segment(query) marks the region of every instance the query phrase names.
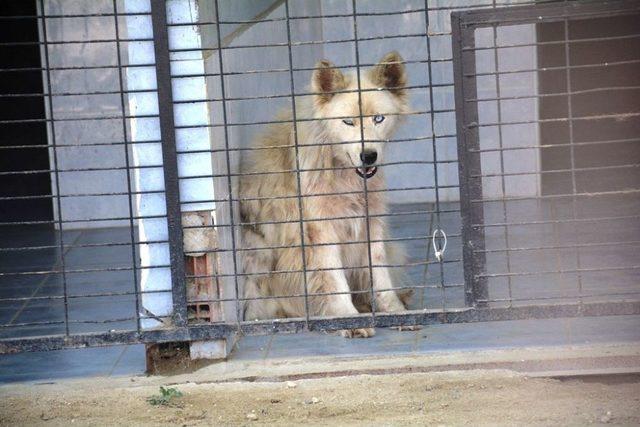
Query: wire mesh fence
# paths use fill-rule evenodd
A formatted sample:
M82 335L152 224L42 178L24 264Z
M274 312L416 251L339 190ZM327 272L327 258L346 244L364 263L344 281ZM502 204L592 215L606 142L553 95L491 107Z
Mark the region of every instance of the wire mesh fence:
M632 2L473 2L306 2L295 0L254 2L138 1L113 0L81 5L72 2L39 0L28 10L10 10L0 20L23 30L1 40L8 58L22 58L25 49L33 49L33 63L2 63L0 73L34 85L26 89L4 88L2 127L13 129L0 148L10 161L3 165L2 178L15 179L3 195L1 326L1 352L121 343L223 339L231 334L310 330L346 330L345 335L370 335L374 327L525 318L638 313L639 180L637 78L638 7ZM39 189L17 183L40 175ZM25 98L41 108L16 103Z
M480 147L469 152L526 150L512 155L515 170L506 169L503 155L501 170L481 165L469 177L477 182L468 185L465 168L461 173L465 186L493 186L491 191L479 192L457 205L458 183L450 184L452 170L457 175L457 158L437 156L440 149L455 138L453 94L453 56L442 55L451 39L447 20L452 8L423 4L403 5L403 10L375 3L342 4L341 12L314 13L294 2L285 2L276 14L249 21L232 21L215 14L197 24L204 35L211 25L211 45L182 47L171 52L216 51L215 62L199 76L214 77L212 84L221 90L210 97L178 101L183 104L205 102L223 111L217 122L199 125L187 124L182 127L225 128L210 151L220 166L213 178L221 178L224 196L215 198L221 213L214 226L228 243L214 250L225 259L221 272L189 278L215 277L227 282L226 295L209 301L232 304L238 329L273 330L272 318L297 318L296 327L325 329L328 312L313 307L312 299L330 307L333 296L348 293L355 303L362 295L373 300L362 315L333 323L334 327L366 327L378 324L412 324L448 318L441 313L461 311L469 307L509 308L554 303L557 313L614 313L616 307L583 307L584 300L567 291L566 276L574 272L559 264L550 267L546 257L517 258L517 253L554 249L556 259L563 258L561 241L570 241L565 232L540 234L533 225L564 223L566 219L548 219L543 204L550 190L510 181L517 177L637 167L637 162L625 165L570 166L518 171L531 166L525 156L545 150L549 137L519 137L514 147L503 147L503 128L513 140L513 126L530 124L542 128L548 123L574 120L569 118L547 119L544 105L517 106L521 118L504 121L500 112L516 100L568 95L568 89L539 94L535 85L539 73L596 66L588 60L540 66L530 62L542 47L574 43L567 35L564 40L544 40L544 27L525 25L503 31L496 17L493 42L483 39L484 46L454 45L452 53L480 52L479 64L487 68L484 51L494 56L494 70L473 74L459 64L465 79L489 76L499 83L502 75L504 90L516 93L505 98L499 87L492 97L475 95L475 86L465 94L465 102L474 102L483 115L498 109L491 122L477 124L499 130L499 149ZM368 67L375 67L387 41L399 38L413 41L398 61L408 69L408 81L401 86L417 108L397 114L412 120L408 131L383 140L368 139L363 124L357 139L308 138L304 128L320 121L343 120L362 123L379 115L363 113L362 98L380 89L362 83ZM305 167L305 149L331 146L331 154L355 142L361 144L361 152L374 143L391 147L393 160L376 163L387 173L387 186L373 188L366 178L358 189L329 187L316 192L306 188L305 178L328 170L337 175L355 168L334 158L320 167ZM355 68L355 87L336 88L331 95L357 93L360 107L356 114L319 117L305 111L305 99L324 96L312 85L318 56L299 47L325 46L343 44L332 69L341 72ZM396 268L408 273L381 292L415 292L405 303L409 314L391 315L375 308L378 295L373 271ZM632 251L625 252L630 265L611 269L629 274L596 285L605 301L617 295L624 301L637 297ZM313 241L313 229L334 230L337 223L352 220L364 223L361 238L334 236L332 241ZM372 262L372 245L401 243L409 247L410 257L400 262ZM628 24L628 34L609 36L603 33L580 38L579 43L624 42L636 38L636 29ZM345 276L349 286L314 287L310 283L321 273L335 271ZM247 67L243 57L254 48L267 52L275 68ZM267 146L254 143L266 127L282 125L286 137ZM349 214L336 214L338 204L356 194L364 194L364 207ZM236 24L251 25L244 38L223 39L219 28ZM626 219L630 236L637 232L636 215L583 218L582 223ZM486 229L501 229L506 241L501 247L484 248ZM367 201L381 192L389 198L389 211L371 213ZM476 210L488 211L499 202L503 205L503 218L486 224ZM372 217L391 228L384 238L371 238ZM350 246L358 247L365 258L359 264L346 259ZM243 180L270 187L265 191L243 192ZM322 40L313 40L310 28L315 20L322 20ZM522 202L507 215L507 204L521 201L525 190L537 211ZM449 238L449 250L442 261L434 256L443 246L443 230ZM322 253L326 261L309 266L316 248L330 248ZM315 201L331 206L330 214L313 212ZM568 25L575 5L565 6L560 16ZM355 270L368 275L368 284L358 287ZM387 19L400 15L405 21L401 31ZM393 170L416 174L415 179L398 179ZM243 169L243 154L261 167ZM289 108L289 116L273 117L274 110ZM460 223L460 209L470 218L468 228ZM293 252L298 261L285 266L282 261ZM633 15L634 7L626 4L618 12ZM585 143L568 137L564 145L568 147ZM629 292L616 293L617 281L623 282ZM501 194L490 181L498 178L503 181ZM636 241L613 241L624 250ZM286 162L263 162L271 156L287 158ZM532 20L539 19L538 6L529 10ZM550 8L548 18L555 22L558 9ZM305 33L295 37L299 23L304 22ZM628 89L625 75L618 76L623 89ZM593 272L607 272L609 267L593 266ZM362 47L369 41L378 45L370 51ZM507 57L507 68L501 66L497 57ZM288 180L290 188L272 189ZM540 307L539 312L549 316L549 307ZM193 24L181 22L168 24L177 27ZM269 33L269 41L254 38ZM332 264L332 249L340 259ZM468 167L475 160L464 156ZM624 64L633 65L634 59L625 59ZM495 253L507 254L496 261ZM484 4L490 10L498 4ZM495 310L497 318L506 312ZM555 140L564 136L556 131Z
M123 1L78 2L39 0L30 2L8 1L1 5L2 48L1 144L2 176L0 275L0 338L9 341L31 337L68 337L80 334L103 334L113 330L139 332L148 316L141 307L140 278L168 268L169 261L140 256L169 241L140 233L140 220L153 221L166 228L166 213L148 214L138 207L140 200L149 197L163 197L163 187L147 188L140 183L140 171L162 172L162 161L141 157L142 153L160 146L160 138L145 136L131 128L133 123L158 122L157 111L137 109L133 102L155 97L155 82L135 78L143 72L155 76L153 57L138 54L153 47L150 9L140 8ZM170 289L146 289L147 294L171 293ZM131 35L133 27L148 29ZM3 351L16 351L10 346Z
M637 88L631 77L637 70L639 57L626 49L638 41L637 6L632 1L607 4L577 2L494 12L472 12L454 17L458 35L458 76L456 81L460 92L460 147L466 158L462 175L466 183L465 227L471 239L468 249L469 278L479 290L476 301L493 306L511 306L539 301L550 303L622 302L638 298L638 260L635 254L639 229L637 211L639 177L637 140L634 128L638 115ZM515 63L513 57L526 58Z

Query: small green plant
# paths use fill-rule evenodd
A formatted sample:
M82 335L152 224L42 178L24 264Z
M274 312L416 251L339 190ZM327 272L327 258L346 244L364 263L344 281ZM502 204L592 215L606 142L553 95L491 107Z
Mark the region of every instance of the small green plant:
M174 388L167 388L160 386L160 395L153 395L147 398L147 400L151 405L156 406L168 406L172 404L173 399L183 396L182 392Z

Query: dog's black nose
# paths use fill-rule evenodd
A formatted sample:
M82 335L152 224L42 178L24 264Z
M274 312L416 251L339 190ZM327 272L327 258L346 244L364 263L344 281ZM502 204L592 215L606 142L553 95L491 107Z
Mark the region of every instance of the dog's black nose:
M369 166L374 165L377 159L377 152L374 150L366 150L362 152L361 151L360 158L361 160L365 166Z

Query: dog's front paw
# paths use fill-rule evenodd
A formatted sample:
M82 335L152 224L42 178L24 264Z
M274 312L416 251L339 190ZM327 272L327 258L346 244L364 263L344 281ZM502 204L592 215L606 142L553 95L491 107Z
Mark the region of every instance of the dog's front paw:
M371 328L359 328L357 329L349 329L340 331L341 335L346 338L367 338L375 336L375 329Z

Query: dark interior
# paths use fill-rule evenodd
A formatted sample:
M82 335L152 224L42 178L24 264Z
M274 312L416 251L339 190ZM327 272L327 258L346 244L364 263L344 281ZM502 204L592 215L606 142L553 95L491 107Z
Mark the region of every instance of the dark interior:
M50 169L45 117L45 106L43 94L43 78L41 67L40 47L36 44L8 45L6 43L35 42L39 40L37 19L28 18L37 14L35 1L1 1L0 6L0 16L18 16L26 18L3 20L0 31L0 172L45 171ZM53 220L51 193L51 178L49 173L24 173L1 175L0 198L15 197L19 199L8 200L4 199L0 204L0 222L45 221ZM7 95L36 94L33 96L9 96ZM38 198L24 198L30 196L46 196Z

